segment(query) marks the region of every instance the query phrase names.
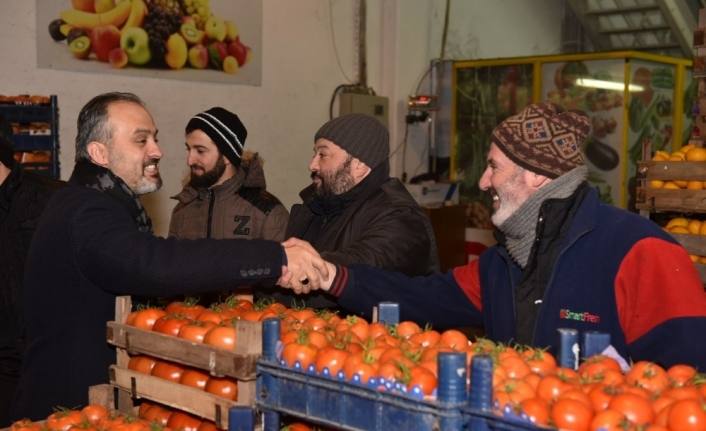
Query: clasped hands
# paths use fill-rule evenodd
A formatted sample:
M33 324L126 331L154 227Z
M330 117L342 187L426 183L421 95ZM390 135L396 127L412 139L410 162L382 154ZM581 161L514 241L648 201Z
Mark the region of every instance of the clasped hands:
M308 293L312 290L322 289L327 291L330 287L335 276L335 266L321 258L319 254L308 242L295 238L291 238L282 243L287 257L287 266L283 266L282 271L282 275L276 283L283 287L292 289L297 294L303 294Z

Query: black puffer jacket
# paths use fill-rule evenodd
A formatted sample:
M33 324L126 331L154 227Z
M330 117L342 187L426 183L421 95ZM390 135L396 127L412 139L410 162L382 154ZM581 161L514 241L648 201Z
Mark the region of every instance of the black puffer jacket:
M344 194L321 199L314 197L315 185L310 185L300 193L304 204L297 204L292 207L286 234L287 238L296 237L310 242L323 258L335 264L346 265L365 263L379 268L403 273L409 276L429 275L439 270L438 252L431 223L421 208L398 179L389 177L389 163L383 163L374 169L364 180ZM333 298L322 292L296 296L285 290L279 290L271 294L275 299L289 306L293 298L306 300L306 305L315 308L332 308L337 305Z
M28 173L19 165L15 163L10 174L0 186L0 333L0 378L8 380L17 380L19 376L23 340L22 331L23 324L21 316L21 296L26 257L32 237L40 216L47 202L54 192L66 183L61 181Z

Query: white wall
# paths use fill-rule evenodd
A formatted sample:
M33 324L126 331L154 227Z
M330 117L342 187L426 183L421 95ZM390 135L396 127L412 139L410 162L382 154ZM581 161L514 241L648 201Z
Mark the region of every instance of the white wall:
M226 85L69 72L36 68L35 27L35 1L0 0L0 94L57 94L59 99L62 179L68 179L73 165L76 118L81 107L93 96L106 91L132 91L146 101L160 130L160 140L164 155L160 166L165 185L162 191L143 197L158 234L165 234L174 202L168 198L179 191L181 180L186 173L183 128L193 114L214 106L222 106L237 113L248 129L247 148L261 152L264 158L269 190L280 198L288 208L298 201L298 191L309 183L307 166L312 154L313 134L328 118L329 101L336 86L347 82L337 62L333 44L334 38L343 71L352 80L357 80L356 25L357 0L263 0L263 74L261 87ZM414 90L432 58L439 57L446 0L367 0L367 34L368 84L379 94L390 98L392 147L396 146L403 137L406 98ZM447 47L447 58L463 59L554 54L560 45L560 0L453 0ZM406 169L417 166L426 141L423 134L412 134ZM401 158L393 157L393 176L402 172ZM330 15L334 21L332 38Z

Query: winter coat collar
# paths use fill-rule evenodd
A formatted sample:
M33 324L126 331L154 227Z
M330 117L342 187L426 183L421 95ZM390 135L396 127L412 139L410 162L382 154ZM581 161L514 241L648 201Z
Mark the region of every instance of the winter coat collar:
M108 169L87 161L80 161L75 164L74 170L69 180L69 184L88 187L98 190L112 197L118 201L126 208L137 224L138 228L141 232L152 233L152 223L143 206L139 198L125 183L125 182Z
M10 207L13 195L18 187L20 186L23 173L23 169L18 163L14 163L8 176L0 186L0 209L4 212L9 212Z

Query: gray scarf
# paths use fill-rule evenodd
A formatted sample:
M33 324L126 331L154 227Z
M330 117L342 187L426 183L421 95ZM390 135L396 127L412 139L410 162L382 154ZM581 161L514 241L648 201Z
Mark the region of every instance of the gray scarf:
M584 166L580 166L555 179L531 195L498 229L505 235L508 252L521 268L525 269L536 235L537 221L541 205L548 199L563 199L571 196L582 182L586 180L588 169Z

